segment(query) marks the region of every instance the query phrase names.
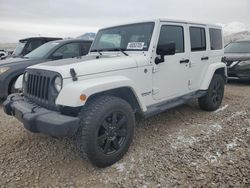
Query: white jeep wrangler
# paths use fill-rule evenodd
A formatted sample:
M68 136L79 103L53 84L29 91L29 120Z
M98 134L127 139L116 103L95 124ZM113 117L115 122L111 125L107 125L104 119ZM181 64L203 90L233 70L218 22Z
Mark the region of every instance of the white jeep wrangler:
M224 85L227 79L226 65L221 60L224 52L223 47L222 32L219 26L172 20L157 19L152 21L123 25L101 29L98 33L92 45L91 50L88 56L79 58L55 61L29 67L25 72L23 78L23 93L10 95L4 103L4 109L7 114L12 115L21 121L28 130L57 137L64 136L72 137L81 155L86 156L95 165L99 167L106 167L118 161L127 151L132 141L136 117L149 117L181 104L193 98L198 98L199 104L202 109L209 111L218 109L222 101L224 93Z

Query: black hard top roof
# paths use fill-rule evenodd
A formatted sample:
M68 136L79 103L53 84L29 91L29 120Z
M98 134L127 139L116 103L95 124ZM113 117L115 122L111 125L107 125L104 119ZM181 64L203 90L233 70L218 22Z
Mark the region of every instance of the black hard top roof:
M54 37L31 37L27 38L18 40L21 42L29 40L39 39L44 40L60 40L63 38L57 37L58 38Z
M88 40L75 38L76 39L63 39L61 40L49 41L52 42L67 43L74 42L87 42L92 43L93 41L92 40Z
M44 37L31 37L29 38L18 40L21 42L29 40L39 39L43 40L47 40L52 42L52 41L56 42L60 42L61 44L61 42L65 43L70 42L91 42L92 44L93 40L89 40L78 38L66 39L60 38Z

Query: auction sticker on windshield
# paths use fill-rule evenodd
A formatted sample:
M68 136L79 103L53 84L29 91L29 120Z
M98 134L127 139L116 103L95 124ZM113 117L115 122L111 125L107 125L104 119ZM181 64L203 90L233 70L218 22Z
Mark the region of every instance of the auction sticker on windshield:
M142 50L144 47L144 42L129 42L127 46L127 49L136 50Z

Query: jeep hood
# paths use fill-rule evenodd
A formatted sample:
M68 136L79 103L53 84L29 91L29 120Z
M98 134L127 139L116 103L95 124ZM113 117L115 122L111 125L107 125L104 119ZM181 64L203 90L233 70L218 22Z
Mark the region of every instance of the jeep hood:
M36 69L40 69L52 71L60 73L64 79L67 78L71 78L70 71L73 67L77 75L77 77L95 74L110 72L127 69L135 68L139 65L136 64L139 59L144 59L144 62L146 62L146 57L142 55L137 55L137 57L129 55L130 56L118 55L104 55L100 56L92 55L87 55L89 56L84 56L80 58L67 59L55 61L44 63L30 67L28 68ZM142 62L141 60L139 61Z

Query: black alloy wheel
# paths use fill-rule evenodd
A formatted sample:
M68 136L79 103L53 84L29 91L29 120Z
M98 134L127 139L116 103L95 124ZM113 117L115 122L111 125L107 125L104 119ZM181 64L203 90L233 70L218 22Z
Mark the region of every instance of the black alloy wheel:
M118 112L117 111L110 113L103 121L99 129L98 134L97 141L100 148L105 155L109 155L114 153L118 151L122 146L127 136L127 125L128 121L126 116L122 112Z

